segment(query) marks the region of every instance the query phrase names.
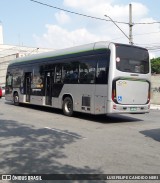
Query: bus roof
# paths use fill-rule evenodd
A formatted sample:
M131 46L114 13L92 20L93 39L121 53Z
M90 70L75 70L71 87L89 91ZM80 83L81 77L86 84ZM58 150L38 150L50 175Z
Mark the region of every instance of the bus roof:
M97 43L92 43L84 45L68 48L54 51L51 51L43 53L32 55L24 57L18 58L12 61L10 64L11 65L19 64L23 62L23 63L29 61L38 60L48 58L52 58L60 56L76 54L76 53L80 53L89 51L93 51L94 49L95 44L101 44L101 48L107 48L109 44L107 43L109 42L95 42Z
M57 57L61 57L65 58L72 55L76 54L80 53L79 54L87 52L92 52L92 54L94 50L103 49L109 49L109 45L112 44L117 44L121 45L118 43L114 43L105 41L99 41L101 42L97 42L84 45L69 48L53 51L51 51L43 53L32 55L24 57L18 58L10 62L9 66L20 65L29 62L33 61L32 62L32 63L40 60L48 59ZM122 45L131 46L131 45L124 44L120 44Z

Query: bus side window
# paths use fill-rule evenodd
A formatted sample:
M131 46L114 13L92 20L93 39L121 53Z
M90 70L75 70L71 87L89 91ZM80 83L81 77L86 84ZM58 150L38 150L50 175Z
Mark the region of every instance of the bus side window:
M21 83L21 77L16 75L13 77L13 87L20 87Z
M63 70L63 82L69 84L74 84L78 83L78 72L79 62L75 61L77 62L70 62L64 65Z
M12 86L12 84L13 76L11 74L7 74L6 81L6 86Z
M108 82L109 65L109 54L102 54L104 55L100 55L98 58L97 67L96 82L98 84L107 84Z
M57 65L56 67L55 78L55 83L62 83L62 66L61 65Z
M96 65L96 60L94 56L89 56L91 57L86 57L86 61L85 58L81 61L80 66L80 70L79 79L80 83L85 84L93 84L95 83L95 79Z
M13 75L9 73L7 73L6 79L6 83L5 92L6 94L10 94L12 91Z

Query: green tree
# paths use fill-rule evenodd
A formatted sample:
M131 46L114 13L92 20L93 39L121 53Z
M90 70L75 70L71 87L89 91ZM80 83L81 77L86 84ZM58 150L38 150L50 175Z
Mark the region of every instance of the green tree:
M152 59L151 60L151 69L152 73L160 74L160 57Z

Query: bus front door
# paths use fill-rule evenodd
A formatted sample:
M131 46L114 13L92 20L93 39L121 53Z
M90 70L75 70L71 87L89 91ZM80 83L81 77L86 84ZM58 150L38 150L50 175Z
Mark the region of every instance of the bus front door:
M52 75L53 73L48 71L48 72L45 73L45 104L48 105L52 105L52 85L53 79Z
M30 98L31 84L31 73L25 73L25 88L26 98L26 102L30 102Z

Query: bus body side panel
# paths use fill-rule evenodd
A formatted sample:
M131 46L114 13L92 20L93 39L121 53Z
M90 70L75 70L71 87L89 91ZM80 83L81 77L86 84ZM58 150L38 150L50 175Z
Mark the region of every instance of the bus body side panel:
M93 84L65 84L63 87L58 100L59 100L57 104L57 102L55 102L55 97L53 100L53 107L60 108L62 108L63 100L63 96L68 95L72 97L73 101L74 111L87 113L91 113L94 114L94 101L95 85Z
M95 114L106 114L107 102L108 91L107 93L108 89L108 85L104 84L106 85L102 84L104 85L99 84L101 85L96 85L95 94L95 100L94 98L95 102L95 107L94 111L95 109Z
M63 100L63 96L66 95L70 95L72 98L73 99L74 111L87 113L96 114L104 114L106 113L107 95L107 91L106 93L108 86L106 85L97 85L97 86L93 84L94 85L90 84L86 85L87 84L65 84L63 87L59 97L57 98L54 97L52 100L52 106L56 108L62 108Z
M114 59L115 61L115 45L111 43L109 46L110 51L111 49L110 60L109 70L108 83L108 91L107 102L106 106L107 104L106 110L106 114L108 114L112 113L113 109L112 93L112 83L114 76L114 72L115 64Z
M13 94L6 94L5 96L5 100L9 101L13 101Z
M20 89L18 88L13 88L12 92L10 94L6 94L5 96L5 100L10 101L14 102L13 101L13 97L15 92L17 92L19 97L19 101L20 103L24 103L24 94L23 96L20 92Z
M43 96L37 96L31 95L30 98L30 104L41 105L45 105L45 97ZM25 97L26 98L24 94L24 101L26 100Z
M108 79L107 77L108 83L102 84L96 84L95 87L95 94L94 101L95 105L94 108L95 114L106 114L108 106L107 105L108 98L109 84L109 79L110 77L108 73ZM107 49L109 52L109 47L108 49L109 44L108 42L99 42L101 43L96 43L94 47L94 50L99 49L106 49L106 53L107 53ZM108 58L111 59L109 60L105 60L108 61L110 65L110 61L112 59Z

